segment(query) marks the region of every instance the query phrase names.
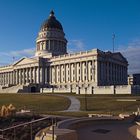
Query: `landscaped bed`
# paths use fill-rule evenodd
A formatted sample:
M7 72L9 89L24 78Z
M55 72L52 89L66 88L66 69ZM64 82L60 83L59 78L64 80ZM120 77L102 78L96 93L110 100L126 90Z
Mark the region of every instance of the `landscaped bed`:
M34 139L36 133L42 129L46 127L51 125L51 119L49 118L43 118L42 116L38 115L36 115L31 113L29 114L20 114L12 116L6 117L1 117L0 120L0 132L1 138L10 140L25 140Z

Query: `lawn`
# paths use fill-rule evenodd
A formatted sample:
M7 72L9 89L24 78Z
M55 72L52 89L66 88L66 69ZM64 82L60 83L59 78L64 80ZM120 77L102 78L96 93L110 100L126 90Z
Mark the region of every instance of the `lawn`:
M117 96L110 95L104 96L106 95L86 95L87 97L87 110L85 110L85 95L68 94L64 94L67 95L74 96L80 100L81 104L81 111L77 112L58 112L64 110L65 110L69 107L70 103L70 101L66 98L59 96L58 96L51 94L0 94L0 107L3 105L8 105L12 103L17 109L17 110L24 109L24 108L29 109L37 113L52 114L57 115L76 116L86 116L90 113L105 113L112 114L127 113L131 113L135 111L137 111L137 107L140 107L140 96L132 96L128 95L122 96L117 95ZM129 102L123 101L117 101L117 99L125 99L127 98L132 99L137 99L137 101L127 101Z
M124 113L131 113L137 111L137 107L140 107L140 97L138 96L128 96L130 95L122 96L96 96L86 95L87 103L87 111L91 111L95 113L107 113L118 114L123 112ZM85 111L85 96L78 96L77 98L80 100L81 104L81 110ZM117 101L117 99L137 99L137 101Z
M53 95L54 96L43 94L0 94L0 108L2 105L6 105L13 104L16 108L17 110L24 109L29 109L37 113L46 113L50 111L59 111L64 110L68 108L70 104L70 102L67 98L55 96Z

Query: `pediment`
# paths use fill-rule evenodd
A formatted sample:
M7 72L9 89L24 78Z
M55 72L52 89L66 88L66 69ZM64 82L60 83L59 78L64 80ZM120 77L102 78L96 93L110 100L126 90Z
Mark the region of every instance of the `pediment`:
M24 65L29 64L36 63L38 61L36 59L30 58L23 58L21 59L15 63L14 62L14 66Z
M114 58L121 61L126 62L127 62L127 60L119 51L118 53L114 53L113 55L113 59Z

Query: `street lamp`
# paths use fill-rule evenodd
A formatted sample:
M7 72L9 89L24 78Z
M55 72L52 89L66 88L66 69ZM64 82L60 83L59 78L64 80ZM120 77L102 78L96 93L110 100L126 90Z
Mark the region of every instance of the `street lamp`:
M32 138L33 135L33 132L32 123L30 125L30 134L31 140L33 140L33 136Z
M54 121L52 117L52 140L54 140Z
M87 87L85 87L85 111L87 111Z

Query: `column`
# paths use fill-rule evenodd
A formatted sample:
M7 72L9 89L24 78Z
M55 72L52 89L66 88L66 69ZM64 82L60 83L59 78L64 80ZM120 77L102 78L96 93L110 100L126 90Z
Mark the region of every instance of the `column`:
M4 83L4 73L2 73L2 86Z
M22 81L24 85L25 83L25 69L23 69L23 76Z
M74 69L75 77L74 81L77 82L77 63L74 63Z
M91 81L92 71L91 65L91 61L88 61L88 81Z
M57 83L57 77L58 79L57 70L57 66L55 64L55 83Z
M19 69L19 84L23 84L21 82L22 77L21 73L21 69Z
M0 74L0 86L2 81L1 73Z
M58 83L58 69L56 64L55 68L56 66L56 83Z
M45 68L43 66L41 70L42 76L42 83L44 86L45 82ZM54 76L54 75L53 74L53 76Z
M8 79L9 75L7 71L6 74L6 86L9 82L9 77Z
M13 85L15 85L15 81L16 79L15 74L16 76L15 71L14 69L13 72Z
M6 81L5 85L9 84L8 83L8 72L6 72Z
M25 77L26 75L26 84L29 83L29 70L30 69L26 68Z
M1 85L3 85L3 73L1 73Z
M2 82L4 86L4 72L3 74L3 82Z
M1 73L1 85L3 85L3 73Z
M82 73L82 80L83 82L86 81L85 76L86 74L85 63L84 61L82 64L82 70L83 68Z
M1 75L1 84L2 86L2 81L3 77L2 76L2 72Z
M73 82L73 62L71 65L71 82Z
M80 62L80 82L82 82L82 62Z
M45 82L47 85L47 78L48 74L47 76L48 71L47 70L47 66L45 69Z
M13 71L11 71L10 75L11 79L10 83L12 86L13 82Z
M12 86L13 80L12 75L13 77L13 71L11 71L10 74L10 83Z
M17 84L20 84L20 71L21 70L17 69Z
M85 66L86 72L86 81L87 83L89 79L88 78L88 70L89 68L88 61L86 61L86 68Z
M7 83L7 72L5 72L5 86Z
M53 76L51 76L52 82L53 84L54 82L54 77L55 79L54 71L54 67L53 65L51 69L52 71L51 75Z
M38 67L38 82L40 85L40 67Z
M18 78L18 70L15 70L15 85L18 85L17 76Z
M48 50L50 50L51 46L50 40L48 40Z
M30 66L29 73L30 80L29 80L31 84L32 82L32 69Z
M71 82L71 64L69 62L69 82Z
M68 64L66 64L66 84L68 81L68 76L69 78L68 71Z
M34 83L36 83L36 67L34 67Z
M62 76L61 71L61 65L59 65L59 83L61 83L61 77L62 79L61 74Z
M36 82L39 83L39 77L38 66L36 69Z
M80 64L81 63L77 63L76 65L77 69L77 82L79 82L79 74L80 68L79 70Z
M64 75L64 83L66 83L66 64L64 64L64 69L63 67L64 73L63 72Z
M4 72L3 75L3 86L5 82Z
M50 65L49 69L50 67L50 79L49 77L50 81L48 82L52 83L52 67Z
M93 64L93 81L97 83L99 79L99 64L97 60L93 60L92 62L93 62L92 66Z
M7 80L6 84L8 85L10 82L10 76L8 71L7 74Z
M22 84L22 69L20 69L19 72L20 84Z

